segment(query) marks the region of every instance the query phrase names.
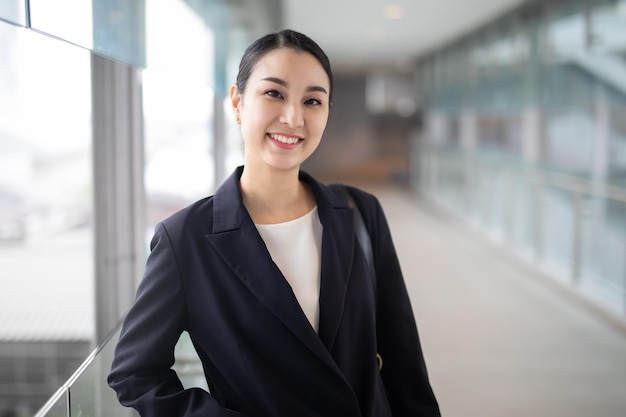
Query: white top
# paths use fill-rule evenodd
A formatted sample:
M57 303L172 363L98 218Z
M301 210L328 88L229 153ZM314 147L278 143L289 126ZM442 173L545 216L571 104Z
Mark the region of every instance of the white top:
M301 217L287 222L275 224L257 224L256 226L267 247L272 259L279 268L291 287L303 311L314 329L318 331L319 317L319 296L320 290L322 227L316 206L313 210Z

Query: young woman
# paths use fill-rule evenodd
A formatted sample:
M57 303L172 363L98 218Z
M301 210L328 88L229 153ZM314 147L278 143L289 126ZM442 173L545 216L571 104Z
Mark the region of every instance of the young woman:
M331 417L440 416L438 405L431 390L410 302L385 216L376 197L353 187L348 188L364 219L372 244L372 265L355 235L354 210L341 195L300 170L301 165L318 147L327 122L332 96L332 72L326 55L313 40L297 32L286 30L265 36L253 43L243 55L237 80L230 93L235 120L240 126L245 148L245 162L220 186L215 195L196 202L157 225L145 271L135 302L125 320L108 380L123 405L134 407L142 417L212 417L223 416L278 417ZM188 331L204 369L210 393L198 388L184 389L173 369L175 345L182 331Z

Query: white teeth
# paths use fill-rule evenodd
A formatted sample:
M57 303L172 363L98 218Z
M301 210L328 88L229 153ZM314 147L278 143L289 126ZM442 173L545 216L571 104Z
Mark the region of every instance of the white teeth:
M293 144L298 143L299 139L295 137L288 137L280 135L270 134L271 138L282 143L287 144Z

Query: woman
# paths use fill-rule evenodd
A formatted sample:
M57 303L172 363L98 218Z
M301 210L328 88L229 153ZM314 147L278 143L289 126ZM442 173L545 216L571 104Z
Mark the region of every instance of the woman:
M122 404L136 408L142 417L242 416L328 417L439 416L439 410L428 379L413 314L385 216L376 197L355 188L349 188L371 237L376 284L368 275L370 264L357 240L352 209L341 195L299 170L301 165L318 147L327 122L332 95L332 74L328 58L315 42L300 33L286 30L260 38L244 52L236 84L230 90L232 107L245 144L245 163L226 180L213 196L200 200L163 221L156 227L145 272L134 303L125 320L108 380ZM184 330L189 333L203 365L210 393L198 388L184 389L172 368L174 346Z

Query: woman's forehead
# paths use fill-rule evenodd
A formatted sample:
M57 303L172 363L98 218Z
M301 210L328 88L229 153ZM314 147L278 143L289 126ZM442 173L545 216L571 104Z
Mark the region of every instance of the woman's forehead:
M308 52L299 51L289 48L278 48L269 52L259 59L251 74L251 78L259 81L270 78L276 78L281 79L287 82L292 81L306 82L320 84L328 89L330 81L323 67L316 57Z

